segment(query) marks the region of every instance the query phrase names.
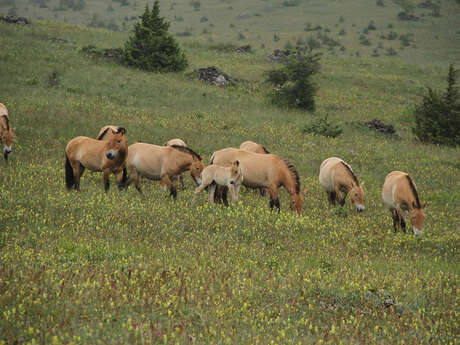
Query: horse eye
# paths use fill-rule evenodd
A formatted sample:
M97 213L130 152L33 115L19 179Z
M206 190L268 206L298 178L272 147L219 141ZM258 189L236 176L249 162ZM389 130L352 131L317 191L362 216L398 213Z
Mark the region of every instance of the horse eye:
M118 139L117 144L120 144L122 142L119 140Z

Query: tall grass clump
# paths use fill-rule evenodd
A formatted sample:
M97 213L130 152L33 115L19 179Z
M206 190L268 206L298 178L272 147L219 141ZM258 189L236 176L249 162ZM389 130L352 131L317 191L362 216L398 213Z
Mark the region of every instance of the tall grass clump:
M133 34L125 44L123 51L123 59L126 64L132 66L149 71L156 72L174 72L184 70L188 65L186 57L173 37L167 32L170 24L165 18L160 16L159 0L156 0L151 11L147 5L143 14L140 18L142 20L134 25Z
M459 70L450 65L447 80L449 85L443 95L428 87L428 93L423 98L422 103L415 109L415 125L414 132L421 141L430 143L450 145L460 145L460 99L457 84L457 79Z

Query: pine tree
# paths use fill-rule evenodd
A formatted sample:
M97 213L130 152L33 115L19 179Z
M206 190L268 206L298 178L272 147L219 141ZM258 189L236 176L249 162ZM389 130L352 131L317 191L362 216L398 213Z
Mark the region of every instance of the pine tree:
M164 17L160 16L159 0L156 0L151 11L147 4L143 14L140 18L140 22L135 23L133 30L133 36L126 42L123 51L123 60L128 65L154 72L172 72L184 70L188 65L186 57L173 37L168 32L169 24Z

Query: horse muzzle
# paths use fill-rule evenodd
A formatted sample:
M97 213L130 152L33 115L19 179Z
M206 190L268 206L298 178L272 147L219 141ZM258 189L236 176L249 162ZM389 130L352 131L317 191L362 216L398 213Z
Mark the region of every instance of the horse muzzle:
M106 153L106 157L111 160L115 160L114 159L116 155L115 151L114 150L110 150Z
M420 230L414 227L413 229L413 233L416 235L422 235L423 231L424 230Z
M363 212L365 209L364 205L357 205L356 207L356 211L359 212Z

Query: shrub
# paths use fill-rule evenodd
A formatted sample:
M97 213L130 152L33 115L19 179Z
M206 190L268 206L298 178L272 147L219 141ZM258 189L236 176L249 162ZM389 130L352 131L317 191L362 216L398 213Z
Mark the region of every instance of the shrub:
M415 109L415 125L414 132L418 139L424 142L449 145L460 145L460 99L457 84L457 79L459 72L453 65L450 65L447 80L449 85L443 95L428 87L428 94L424 96L421 104Z
M159 72L171 72L184 70L188 65L187 60L180 48L178 44L168 32L169 24L164 18L160 16L159 1L156 0L151 11L147 4L144 14L140 17L141 21L134 24L133 32L133 36L128 39L123 50L123 59L126 64L145 70Z
M384 7L384 1L382 0L377 0L376 3L376 5L380 7Z
M305 109L311 112L315 110L315 97L317 90L317 85L310 79L313 75L319 72L320 66L319 62L320 54L315 54L303 55L299 53L288 56L286 65L279 69L274 70L267 72L267 81L275 86L275 88L271 96L274 103L291 107L295 107Z
M343 130L341 127L330 122L328 120L327 116L323 117L325 118L321 118L314 122L305 126L303 130L304 133L310 133L327 137L335 138L342 134Z

